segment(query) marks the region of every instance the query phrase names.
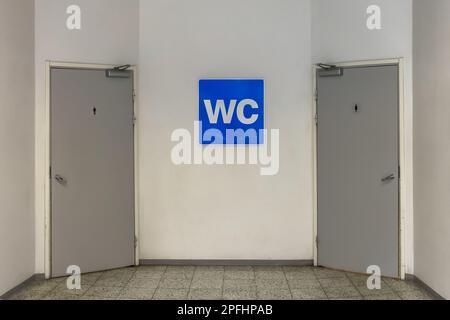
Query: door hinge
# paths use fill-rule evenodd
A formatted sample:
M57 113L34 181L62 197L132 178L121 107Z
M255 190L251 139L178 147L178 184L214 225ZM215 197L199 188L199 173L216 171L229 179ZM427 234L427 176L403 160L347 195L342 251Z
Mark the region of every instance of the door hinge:
M399 165L398 170L398 178L400 181L401 177L401 168Z
M136 124L137 119L136 116L133 116L133 121L132 119L133 125L134 127Z
M52 177L52 168L50 165L49 170L49 178L51 181Z
M135 102L136 94L135 90L133 90L132 96L132 100L134 104Z
M137 248L138 243L138 239L135 235L134 240L134 248Z
M318 91L316 88L314 95L315 100L317 103L318 99Z
M314 118L316 126L318 125L318 113L316 113Z
M316 246L318 249L319 243L319 238L317 235L315 242L316 240Z

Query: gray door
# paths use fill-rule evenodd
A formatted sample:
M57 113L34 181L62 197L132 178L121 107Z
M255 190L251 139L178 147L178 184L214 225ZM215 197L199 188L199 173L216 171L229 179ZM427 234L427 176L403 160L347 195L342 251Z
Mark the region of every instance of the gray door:
M342 76L321 76L318 72L318 231L318 263L322 266L359 273L366 273L369 266L379 266L384 276L399 277L399 108L398 65L383 66L344 68Z
M51 214L51 276L56 277L65 275L68 266L78 265L84 273L134 265L134 161L133 98L133 79L131 71L128 78L106 78L104 70L82 70L53 68L51 72Z

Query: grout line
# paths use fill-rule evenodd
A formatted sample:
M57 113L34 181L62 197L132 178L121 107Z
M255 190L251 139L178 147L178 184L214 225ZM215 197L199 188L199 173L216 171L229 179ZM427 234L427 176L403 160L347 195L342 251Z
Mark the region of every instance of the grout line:
M33 283L38 280L37 279L38 275L34 275L24 281L14 288L2 295L0 295L0 300L11 300L15 299L15 297L23 292Z
M51 289L44 294L43 295L42 297L37 300L40 300L41 301L50 296L50 294L54 292L59 285L59 283L52 289ZM45 279L44 281L46 281Z
M366 300L366 296L365 298L363 295L348 275L348 274L344 272L345 277L350 283L352 287L353 287L363 300ZM350 299L352 298L351 296Z
M288 288L291 295L291 299L294 300L294 295L293 297L292 289L286 275L286 273L283 267L282 266L282 271L285 279L287 283Z
M383 283L390 289L394 292L394 295L397 295L401 300L405 300L400 296L400 292L398 291L390 285L389 284L386 280L385 282L383 278ZM404 280L398 280L401 281L406 281Z
M167 270L167 266L164 266L164 270L159 278L159 280L155 290L154 291L152 295L151 300L154 300L155 297L157 292L160 288L160 285L163 279L164 279L164 275L165 275Z
M225 267L223 267L222 280L222 292L221 297L222 295L222 301L224 301L225 300L224 295L224 289L225 273Z
M81 299L83 297L90 297L87 294L89 290L90 290L95 287L95 284L102 278L105 273L106 272L101 272L99 276L94 282L93 280L93 282L90 286L79 298Z
M331 300L325 289L321 283L319 278L318 278L316 273L315 271L319 269L316 266L313 270L313 272L314 276L319 284L327 299L327 300Z
M116 300L118 300L123 292L125 291L125 289L129 283L130 283L132 278L136 275L136 270L134 267L134 272L132 272L132 274L130 278L128 280L123 286L119 292Z
M251 267L253 274L253 281L255 285L256 295L257 300L260 300L259 292L261 292L265 290L266 289L261 289L260 291L258 287L258 283L257 279L258 280L256 276L255 268L256 267L252 266Z
M365 296L364 297L362 293L356 285L348 275L348 274L345 273L346 278L350 281L351 284L356 290L364 300L367 300Z
M256 274L253 266L251 266L251 268L253 272L253 279L255 287L255 294L257 302L259 300L260 300L259 294L260 290L258 289L258 285L256 277Z
M190 300L189 296L191 292L193 281L193 279L198 267L196 265L194 268L194 271L193 271L190 283L188 290L187 296L186 299L189 300Z

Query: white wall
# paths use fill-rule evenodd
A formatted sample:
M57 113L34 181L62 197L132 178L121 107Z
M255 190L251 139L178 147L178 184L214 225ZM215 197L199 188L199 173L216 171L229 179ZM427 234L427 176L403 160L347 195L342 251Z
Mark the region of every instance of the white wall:
M406 184L406 205L404 209L406 217L406 257L407 273L413 273L414 260L413 239L414 234L413 219L413 171L412 167L413 151L412 139L413 127L412 86L412 0L312 0L312 53L314 63L323 62L327 63L361 60L379 59L405 57L405 150L407 162L402 174ZM367 15L366 11L369 6L374 4L380 6L382 14L382 30L370 31L366 26Z
M72 62L118 64L136 64L138 59L138 0L36 0L35 23L36 41L35 56L36 78L36 195L35 203L36 207L36 273L44 273L44 202L45 138L44 132L45 116L45 60ZM81 30L69 31L66 27L66 8L74 3L81 7L82 19Z
M188 1L155 0L140 2L140 115L140 155L141 259L312 259L312 216L311 90L310 0L287 0L283 1L265 0L194 0ZM261 178L258 167L237 167L173 166L170 157L171 149L174 145L170 140L172 130L179 128L192 129L198 113L198 79L223 77L264 78L266 82L266 100L267 128L280 129L281 141L281 169L278 176Z
M33 275L34 271L34 204L33 200L34 182L33 152L34 148L34 69L33 65L34 41L33 23L34 7L32 0L0 0L0 60L2 64L0 74L0 148L1 152L0 161L0 262L1 266L0 279L0 296Z
M449 213L450 203L449 193L450 189L450 172L449 168L450 158L449 140L450 134L450 111L449 107L450 97L450 69L447 64L450 52L450 0L421 1L414 0L414 94L415 111L414 120L414 135L415 147L414 160L415 196L415 274L445 298L450 299L450 217Z

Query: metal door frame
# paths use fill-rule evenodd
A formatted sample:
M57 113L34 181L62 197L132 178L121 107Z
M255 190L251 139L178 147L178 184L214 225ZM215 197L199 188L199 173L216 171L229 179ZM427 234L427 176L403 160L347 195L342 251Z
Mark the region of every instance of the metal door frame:
M406 255L405 251L406 245L405 233L406 217L406 211L405 213L406 203L404 169L406 165L405 140L405 119L404 74L404 58L394 58L396 59L374 60L334 63L332 65L339 67L368 67L390 65L398 65L399 77L399 141L399 163L401 175L399 180L399 239L398 243L399 247L399 279L405 279L406 275ZM317 240L318 234L318 185L317 181L318 167L318 147L316 118L317 112L317 71L321 68L315 64L313 67L313 99L312 103L313 107L312 130L313 144L313 243L314 265L318 267L318 244Z
M42 169L45 174L44 192L45 194L45 233L44 256L45 254L44 264L45 278L50 280L51 274L51 264L52 258L51 247L51 178L50 174L51 158L51 123L50 119L51 113L51 68L66 69L91 70L103 70L112 69L118 65L79 63L66 62L46 61L46 74L45 89L46 87L45 104L45 167ZM139 199L139 185L138 138L138 123L137 119L138 113L138 107L136 90L137 78L137 67L133 64L129 69L133 71L133 78L134 98L133 105L135 122L134 129L134 194L135 200L134 202L135 228L134 232L135 236L135 265L139 265Z

